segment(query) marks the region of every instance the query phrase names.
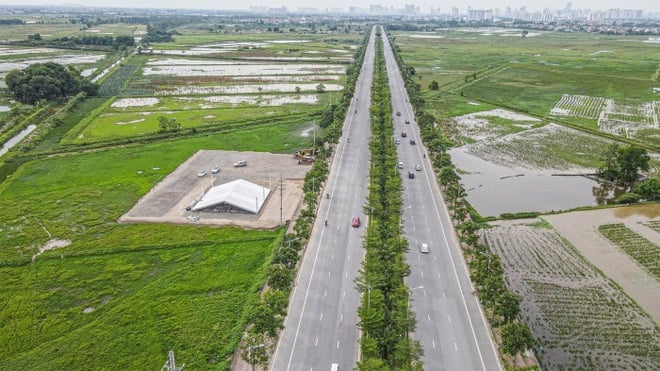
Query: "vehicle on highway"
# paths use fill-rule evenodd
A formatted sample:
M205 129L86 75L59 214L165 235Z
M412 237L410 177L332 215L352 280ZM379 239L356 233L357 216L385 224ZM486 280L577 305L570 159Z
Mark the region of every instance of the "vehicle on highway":
M205 170L201 170L197 175L199 177L203 177L207 175L207 172Z
M405 120L405 124L410 124L410 121L409 120Z
M429 248L427 243L422 243L420 246L420 252L424 253L428 253L429 252Z
M415 145L416 143L417 142L413 139L410 139L410 143L411 145Z
M247 161L243 160L237 162L235 162L233 166L236 167L242 167L247 166Z
M413 171L409 171L408 173L408 177L411 179L412 179L416 176L415 175Z
M354 216L351 223L352 227L357 228L360 226L360 220L358 216Z
M416 164L415 166L415 170L417 171L421 171L422 169L421 165L420 164Z
M212 174L216 174L221 171L220 170L220 169L219 165L215 165L212 169L211 172Z
M398 144L396 145L400 144L400 140L398 137L395 141L395 144Z
M400 111L397 111L396 114L397 116L401 116L401 115Z
M340 369L339 364L335 363L334 362L331 366L331 367L330 371L340 371Z
M398 170L399 169L403 169L404 168L404 164L403 162L399 162L397 165Z
M402 138L403 137L407 137L407 133L404 131L402 132L401 133Z

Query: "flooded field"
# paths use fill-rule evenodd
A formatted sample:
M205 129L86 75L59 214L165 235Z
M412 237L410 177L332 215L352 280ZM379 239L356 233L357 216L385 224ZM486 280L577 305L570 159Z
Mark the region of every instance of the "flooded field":
M0 149L0 156L1 156L8 152L12 148L16 145L24 138L36 129L36 125L30 125L24 129L15 136L10 139L5 143L4 143Z
M598 182L581 176L552 176L553 170L537 169L532 170L520 167L510 167L496 164L485 160L468 153L464 147L449 150L453 162L460 171L461 181L467 192L467 198L471 205L483 216L497 216L503 213L512 213L528 211L544 212L573 209L577 207L597 205L606 202L606 197L601 196L604 191L609 197L610 191L606 188L602 188Z

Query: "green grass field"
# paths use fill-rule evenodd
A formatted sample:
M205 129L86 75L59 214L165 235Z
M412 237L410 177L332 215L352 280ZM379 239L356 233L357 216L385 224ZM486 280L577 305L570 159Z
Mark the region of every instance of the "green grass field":
M480 32L453 31L434 34L435 38L416 38L413 33L395 32L396 42L406 63L416 69L416 77L432 110L441 118L472 112L476 107L465 106L464 102L474 100L545 117L563 94L576 94L617 99L633 99L646 102L658 99L651 89L658 84L653 79L660 57L660 51L653 43L645 43L646 37L638 36L612 36L581 33L565 33L543 32L536 36L526 38L485 35ZM573 117L561 117L564 121L597 130L597 121ZM440 91L429 91L429 84L435 80L440 84Z
M226 368L243 330L245 314L263 283L263 267L268 261L271 246L279 234L275 232L173 225L122 225L115 221L156 183L199 148L227 148L250 150L285 150L285 135L262 130L241 132L241 138L207 137L157 143L149 145L53 158L27 163L0 186L0 218L3 222L0 235L0 276L4 283L0 303L3 344L9 344L0 351L0 358L11 369L103 368L103 364L116 363L123 369L150 369L162 366L167 350L176 349L178 358L195 369ZM39 247L51 238L72 240L71 246L46 252L31 262ZM89 307L96 309L90 313L82 313Z

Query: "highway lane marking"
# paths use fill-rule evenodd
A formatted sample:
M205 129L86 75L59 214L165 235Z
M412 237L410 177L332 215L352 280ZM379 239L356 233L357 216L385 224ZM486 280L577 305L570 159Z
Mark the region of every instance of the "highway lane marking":
M341 341L337 340L336 347L336 349L339 349L339 346L340 342Z
M432 345L433 349L436 349L436 345L434 340L432 340Z
M423 271L420 271L421 276L423 279L424 275Z
M324 314L322 313L321 312L320 319L318 320L322 321L323 317Z
M341 314L340 317L340 322L343 322L343 314Z
M444 299L445 298L446 300L445 292L442 293Z
M319 340L317 336L315 342L315 347L319 346L318 345L318 340Z
M448 320L451 324L451 318L449 314L448 316Z
M347 278L348 273L346 270L345 274L345 278Z
M428 321L431 322L431 320L430 313L427 313Z
M441 276L439 272L437 272L437 275L440 280L441 278Z
M454 345L455 351L458 351L458 348L456 342L454 342Z
M342 298L344 298L346 294L346 292L344 289L342 296Z
M425 298L427 298L427 294L426 290L423 290L423 291Z
M328 275L330 278L331 274L331 271L328 271Z
M335 257L334 252L331 256L331 260L334 260L334 255Z
M325 290L324 293L324 297L328 296L327 295L327 290Z

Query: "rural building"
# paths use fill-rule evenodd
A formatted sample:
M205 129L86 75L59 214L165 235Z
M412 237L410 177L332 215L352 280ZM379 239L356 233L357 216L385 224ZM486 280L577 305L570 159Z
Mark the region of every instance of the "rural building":
M271 190L267 188L242 179L238 179L230 182L215 186L208 190L192 209L194 211L229 212L247 213L258 214L261 208L270 194Z

